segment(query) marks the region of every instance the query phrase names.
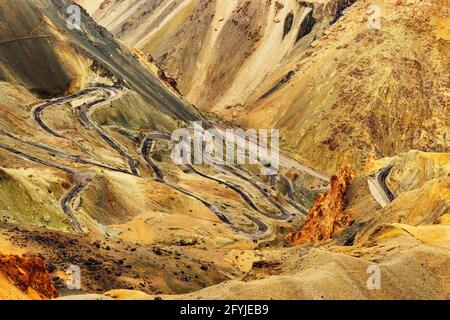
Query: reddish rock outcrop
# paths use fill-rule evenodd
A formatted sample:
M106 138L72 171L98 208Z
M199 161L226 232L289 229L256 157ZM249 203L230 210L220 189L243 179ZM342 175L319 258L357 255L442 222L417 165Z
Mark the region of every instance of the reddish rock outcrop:
M52 283L50 275L47 271L45 265L41 259L37 258L21 257L13 255L4 255L0 253L0 272L3 272L14 284L18 288L32 297L37 294L41 299L50 299L58 297L58 294L56 289Z
M292 244L301 244L310 242L317 243L330 239L338 232L351 224L352 220L350 213L346 208L345 194L350 183L353 177L353 174L349 166L345 165L341 169L338 174L331 178L331 189L325 193L318 196L308 214L306 221L300 231L289 234L285 239Z

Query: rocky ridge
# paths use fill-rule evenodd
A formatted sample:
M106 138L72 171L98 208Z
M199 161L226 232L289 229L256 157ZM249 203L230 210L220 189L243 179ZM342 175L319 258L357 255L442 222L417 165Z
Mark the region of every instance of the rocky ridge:
M285 239L290 243L298 245L306 243L311 243L316 244L330 239L352 223L351 215L347 210L347 204L346 193L354 175L349 166L343 166L337 174L331 177L330 190L318 196L309 211L307 218L300 231L290 234Z

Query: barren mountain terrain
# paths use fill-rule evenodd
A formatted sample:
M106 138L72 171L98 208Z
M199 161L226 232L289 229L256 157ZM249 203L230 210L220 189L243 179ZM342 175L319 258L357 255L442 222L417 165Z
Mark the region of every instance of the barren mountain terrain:
M0 1L0 177L0 299L450 299L450 109L450 7L445 2L408 0L381 1L351 0L4 0ZM190 127L193 120L222 132L227 128L280 129L280 168L269 176L261 174L268 165L260 158L257 164L176 164L171 154L178 142L170 137L175 130ZM80 28L69 27L69 6L80 5ZM369 286L370 270L380 270L381 288ZM80 287L70 286L72 268L80 270ZM374 6L380 10L380 28L371 28Z
M368 157L382 158L415 149L424 151L449 152L448 93L449 45L449 6L427 1L351 1L347 0L269 1L214 1L200 0L178 1L97 1L102 4L96 6L90 0L90 9L94 18L125 43L152 55L158 64L177 79L180 91L201 110L213 111L238 124L253 128L280 128L283 145L292 156L321 171L332 175L344 161L361 169ZM381 30L369 29L367 25L372 16L368 7L375 4L381 9ZM155 7L149 11L149 2Z

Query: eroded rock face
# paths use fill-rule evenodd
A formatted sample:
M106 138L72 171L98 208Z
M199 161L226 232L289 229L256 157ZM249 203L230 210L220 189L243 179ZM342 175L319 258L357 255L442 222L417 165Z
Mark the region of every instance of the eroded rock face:
M290 234L286 237L287 241L293 244L301 244L309 242L316 243L330 239L338 232L352 223L352 219L349 210L346 209L347 206L345 196L349 185L353 177L353 173L348 165L344 165L338 173L331 178L331 189L318 197L310 210L306 221L301 230L297 232Z
M153 1L143 1L132 6L126 1L76 0L79 4L85 7L98 22L129 46L135 47L153 55L160 66L169 74L177 79L179 89L186 99L201 109L218 111L228 107L247 103L247 99L265 79L271 78L272 82L280 82L280 75L276 72L294 54L302 55L309 47L314 38L322 36L322 31L328 28L354 0L329 0L325 1L311 0L300 1L292 0L269 1L263 0L250 1L246 0L226 1L219 0Z
M17 287L32 298L50 299L58 297L57 289L52 284L50 275L47 271L45 266L42 260L38 258L21 257L13 255L4 255L0 253L0 272L3 272L13 283Z
M176 79L167 75L166 72L160 69L158 73L159 76L161 80L165 82L169 85L178 93L180 93L177 86L178 85Z

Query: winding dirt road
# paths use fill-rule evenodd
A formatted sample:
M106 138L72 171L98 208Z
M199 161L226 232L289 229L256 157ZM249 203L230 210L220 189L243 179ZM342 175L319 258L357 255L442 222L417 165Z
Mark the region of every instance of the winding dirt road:
M80 180L68 193L68 194L61 199L61 206L64 213L68 216L70 220L70 224L76 233L82 233L83 231L81 225L78 221L72 206L72 204L75 199L79 194L84 187L88 184L89 180L87 177L80 178L79 174L73 170L62 165L49 162L10 147L2 144L0 144L0 148L27 160L35 163L49 167L55 168L63 171L67 173L71 176L74 181Z
M260 214L272 219L286 221L291 219L296 215L279 204L265 188L258 184L255 180L244 175L238 172L238 170L246 172L246 171L239 167L235 168L229 165L214 165L217 167L251 184L260 191L260 193L280 212L277 215L266 212L258 207L247 193L243 191L241 187L233 183L208 175L197 169L192 164L184 164L189 170L202 177L226 186L240 195L249 206ZM163 140L174 143L173 142L168 134L155 133L147 137L153 140ZM299 211L303 214L307 210L299 207Z
M139 173L137 167L138 162L130 156L124 148L111 137L90 118L95 109L122 97L122 92L115 88L93 87L82 91L74 95L51 100L43 104L37 106L32 109L32 117L42 130L51 135L60 138L67 139L64 135L54 130L48 126L42 118L42 114L46 108L56 105L69 102L96 91L102 91L108 94L108 96L82 105L75 109L81 123L88 129L95 130L98 135L112 148L125 158L128 164L129 171L100 164L96 163L94 165L118 172L129 173L138 177ZM86 159L78 158L77 162L83 162L87 164L94 164Z
M48 126L42 118L42 114L46 108L56 105L69 102L96 91L103 91L108 93L108 97L99 99L87 104L83 104L78 113L81 121L89 128L95 130L99 136L103 138L109 145L127 159L130 168L130 172L120 169L111 167L85 159L80 156L66 153L44 145L32 142L14 135L10 133L0 130L0 134L21 142L48 152L53 155L57 155L61 157L69 159L75 162L91 165L105 169L123 173L130 173L134 175L138 175L135 161L123 150L124 149L91 120L90 114L94 108L103 105L121 97L121 94L113 88L93 87L82 91L76 94L55 99L49 100L32 108L32 118L42 130L51 135L60 138L67 139L65 136L55 131ZM71 219L71 225L75 232L82 234L83 230L74 213L73 204L75 200L89 183L90 177L58 164L52 163L24 153L6 146L0 145L0 147L21 157L37 163L62 170L71 175L76 184L60 201L63 212Z
M150 167L155 173L157 181L166 185L178 191L183 194L198 200L217 216L220 221L226 224L235 232L253 239L261 239L270 235L271 231L264 222L245 213L244 216L257 226L258 230L254 232L248 232L235 225L214 205L202 198L185 189L175 185L165 180L163 172L154 162L151 156L151 152L153 148L153 144L158 140L171 141L170 136L158 133L155 133L144 139L142 146L142 155Z
M38 123L38 124L44 131L53 136L65 139L65 136L55 131L46 125L42 118L42 114L46 108L71 101L93 92L93 91L97 90L93 88L89 88L80 92L76 94L47 101L45 103L37 105L38 106L33 107L31 112L33 120Z
M122 145L116 141L102 128L93 121L91 117L97 108L108 104L122 96L122 91L116 88L93 87L70 96L50 100L33 108L32 117L42 130L55 137L67 139L64 135L50 128L41 117L47 107L69 102L92 93L100 91L107 95L91 102L85 103L75 108L75 112L81 124L88 129L92 130L127 161L129 170L114 168L85 159L77 155L67 154L44 145L31 142L9 134L9 137L56 155L81 163L92 165L106 169L139 176L138 161L132 157ZM144 140L141 150L141 154L156 176L156 180L183 194L199 201L215 214L222 222L230 226L233 231L254 239L261 239L270 235L271 231L265 223L256 217L247 214L243 215L256 226L258 230L251 232L247 231L233 224L216 206L188 190L166 181L163 171L154 163L151 154L154 143L160 140L171 142L171 136L159 133L153 133ZM290 221L295 215L280 204L273 198L269 191L244 173L245 169L224 165L219 168L253 185L277 210L278 214L262 211L248 194L238 185L206 174L191 165L186 165L187 169L200 176L226 186L237 193L249 206L253 210L262 215L275 220ZM72 208L75 200L91 180L70 169L57 165L47 164L69 172L77 183L61 201L61 205L65 213L71 217L73 229L77 232L82 232L81 226L77 221ZM305 215L306 209L290 200L289 204L303 214ZM33 159L36 163L40 159Z
M123 95L116 89L109 89L104 88L104 91L108 93L109 97L98 100L88 103L76 108L76 112L80 120L86 128L94 130L108 145L119 153L122 157L126 159L129 167L130 173L135 176L139 176L138 165L138 161L136 160L117 142L107 133L90 118L95 109L111 102L121 97Z
M96 91L103 91L108 93L108 97L99 99L83 105L76 110L81 122L88 128L95 130L97 134L122 156L127 159L130 171L115 168L91 161L83 158L79 156L65 153L44 145L35 143L0 130L0 134L4 135L10 138L46 151L51 154L66 158L80 163L87 164L122 173L129 173L136 176L139 174L137 168L137 162L111 137L92 121L91 114L95 108L111 102L121 97L121 92L114 88L93 87L82 91L76 94L47 101L34 107L31 112L32 118L43 131L53 136L66 139L66 137L50 128L41 117L46 108L56 105L69 102ZM75 200L89 183L90 178L64 166L48 162L8 147L0 145L0 147L29 160L37 163L62 170L70 174L77 183L60 201L63 212L71 219L71 225L75 232L82 234L83 230L75 215L73 208L73 204Z
M330 178L302 164L297 161L286 156L280 153L279 156L279 164L287 169L292 168L296 169L324 182L329 183ZM252 146L248 150L258 150L258 148L268 149L267 146L262 146L252 141L247 137L236 134L236 132L232 131L228 131L228 135L234 132L235 143L240 140L244 140ZM228 128L220 124L213 122L210 123L223 135L226 136ZM256 154L252 154L256 159L260 158L260 155ZM265 160L269 163L271 162L271 158L264 159L264 158L260 161Z
M251 176L251 174L239 166L234 167L227 165L223 165L220 167L239 178L250 183L274 206L281 212L282 212L282 216L289 216L292 218L295 214L291 212L283 206L276 200L273 197L265 186L258 183L255 179L247 177L244 173ZM289 205L295 208L300 214L307 215L308 210L299 204L295 202L295 200L292 201L288 200Z
M78 163L92 166L112 171L128 174L129 172L126 170L119 168L112 167L104 164L89 160L79 155L67 153L60 150L55 149L44 144L36 143L15 135L9 132L3 131L5 130L0 129L0 135L5 136L11 139L47 152L50 156L57 156L61 158L65 158L74 162Z

